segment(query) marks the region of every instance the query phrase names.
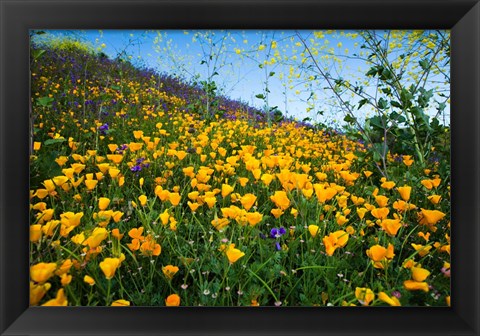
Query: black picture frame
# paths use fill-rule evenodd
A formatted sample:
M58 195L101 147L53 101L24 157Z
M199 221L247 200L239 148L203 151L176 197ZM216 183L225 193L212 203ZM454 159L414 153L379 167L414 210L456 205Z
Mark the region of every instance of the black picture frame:
M0 305L0 335L315 335L377 335L479 335L480 205L479 195L480 143L480 6L479 1L465 0L374 1L370 0L279 0L275 1L261 0L198 0L86 1L70 0L0 0L1 45L0 82ZM452 214L452 304L451 308L294 308L255 307L249 308L179 307L157 308L76 307L58 308L29 307L28 292L29 288L28 247L29 165L28 150L29 48L28 29L90 29L102 29L213 29L218 28L241 29L451 29L451 64L452 190L451 194Z

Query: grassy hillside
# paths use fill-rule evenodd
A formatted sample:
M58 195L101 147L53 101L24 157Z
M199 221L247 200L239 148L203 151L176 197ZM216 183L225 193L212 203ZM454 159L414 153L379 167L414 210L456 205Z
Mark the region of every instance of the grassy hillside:
M31 223L31 305L162 305L211 306L281 305L286 306L363 305L446 306L450 299L450 195L448 167L442 161L430 160L422 167L407 153L388 154L387 177L377 170L370 148L362 142L332 130L324 130L280 117L269 128L261 111L227 97L215 97L213 112L206 114L200 88L152 70L136 68L126 59L112 59L73 42L66 41L57 45L32 46L31 73L32 92Z

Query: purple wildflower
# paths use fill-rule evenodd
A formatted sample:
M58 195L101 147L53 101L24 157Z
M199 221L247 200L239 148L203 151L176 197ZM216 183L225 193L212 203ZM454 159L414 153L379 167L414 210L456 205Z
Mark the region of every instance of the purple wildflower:
M102 135L106 135L106 131L110 130L109 129L109 127L108 123L107 123L103 124L103 125L99 127L99 130Z
M286 229L283 227L279 227L281 228L275 228L271 229L270 236L272 238L278 238L285 234L286 233Z
M132 167L129 169L133 172L138 172L142 170L142 166L140 165L136 165Z

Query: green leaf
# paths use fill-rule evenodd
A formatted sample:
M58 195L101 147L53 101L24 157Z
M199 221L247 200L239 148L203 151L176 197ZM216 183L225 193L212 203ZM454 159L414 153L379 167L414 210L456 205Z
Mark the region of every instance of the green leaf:
M398 123L404 123L406 120L406 118L400 114L396 112L392 112L389 116L390 119L396 121Z
M420 107L424 108L427 107L430 100L433 96L433 89L429 90L428 91L423 88L419 88L420 94L417 100L418 103Z
M273 71L269 73L269 77L271 77L275 75L275 71L274 73Z
M400 96L402 104L402 106L407 108L411 106L412 104L411 100L413 99L413 96L407 89L403 88L402 89L400 93Z
M414 95L416 89L415 85L411 84L409 88L409 92L413 95Z
M111 85L111 88L115 90L121 90L121 87L117 85Z
M424 60L420 60L419 63L420 66L424 71L428 69L429 65L428 59L422 59Z
M384 110L388 108L388 101L386 100L382 97L378 100L378 108Z
M37 102L42 106L45 107L51 104L54 100L54 98L50 97L40 97L42 98L37 98Z
M391 89L389 88L384 88L383 87L382 92L388 95L391 95Z
M393 74L392 73L389 69L385 68L383 68L381 72L381 74L380 79L384 80L388 80L393 78Z
M382 129L384 129L384 126L383 126L385 122L384 118L380 118L379 116L375 116L369 119L370 123L370 124L375 127Z
M37 49L32 51L32 56L34 60L35 58L35 60L41 57L45 52L46 51L41 49Z
M433 118L430 124L430 127L433 129L438 131L443 130L443 127L440 127L440 123L438 119L434 118Z
M45 147L46 146L58 143L61 143L66 141L67 140L63 138L60 138L56 139L49 139L44 142Z
M366 74L368 76L375 76L377 73L378 72L378 68L374 66L373 68L372 66Z
M445 102L441 102L441 104L440 102L437 108L437 110L439 113L443 112L446 107L446 106Z
M390 101L391 106L396 107L402 109L403 107L399 102L395 101L391 100L393 101Z
M343 120L348 123L353 125L353 123L354 125L357 119L356 118L351 116L352 115L347 114L344 118Z
M255 97L259 99L265 99L265 96L262 94L257 94Z
M425 114L423 108L422 108L418 106L414 106L411 110L412 114L414 115L416 120L421 123L422 126L426 127L428 131L431 131L429 119L429 116Z
M365 99L360 100L358 106L357 110L358 109L359 109L368 102L368 99L365 98Z
M382 142L383 143L374 143L373 145L375 150L374 153L374 159L377 161L381 160L383 154L387 155L388 153L388 145ZM375 154L377 154L377 158L375 158Z

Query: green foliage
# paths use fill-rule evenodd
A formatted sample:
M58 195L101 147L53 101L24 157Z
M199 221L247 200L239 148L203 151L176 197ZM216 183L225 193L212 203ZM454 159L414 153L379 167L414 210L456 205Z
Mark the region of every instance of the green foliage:
M54 98L50 97L40 97L42 98L37 98L37 101L40 106L45 107L50 106L54 100Z
M418 33L419 41L415 44L400 39L404 53L397 60L392 54L397 50L392 50L390 46L396 40L387 33L383 35L365 31L359 33L363 40L362 47L368 55L368 62L372 65L365 73L365 77L375 79L378 93L374 96L364 94L363 86L355 87L352 93L358 97L357 111L367 104L375 108L375 116L365 118L365 126L359 128L358 120L355 116L354 111L348 108L347 102L342 102L342 106L346 109L345 121L356 128L351 134L357 138L359 130L362 138L371 144L373 160L384 162L383 168L377 167L386 175L385 157L388 153L397 154L401 153L414 155L421 165L431 158L430 148L434 147L435 139L443 132L447 131L449 127L441 127L437 118L430 118L426 110L437 104L438 115L444 112L446 106L445 101L436 101L435 96L446 98L443 93L436 94L429 81L429 75L434 72L448 76L438 70L438 58L442 57L447 58L446 64L448 64L448 37L439 32L429 35ZM420 58L416 69L418 73L409 77L404 76L404 71L416 68L409 63L413 55ZM335 80L336 87L334 91L344 90L349 91L349 86L342 80Z
M51 49L59 51L63 51L71 53L89 54L90 55L96 54L95 48L89 43L81 40L73 39L70 37L55 37L51 37L43 40L39 43L42 47Z

